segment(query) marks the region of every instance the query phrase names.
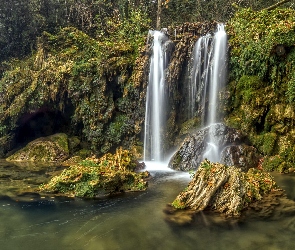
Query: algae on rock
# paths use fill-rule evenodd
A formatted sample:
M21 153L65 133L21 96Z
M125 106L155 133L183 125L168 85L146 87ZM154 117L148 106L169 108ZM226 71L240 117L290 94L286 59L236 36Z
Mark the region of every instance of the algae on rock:
M149 175L148 171L135 173L136 168L140 165L135 158L129 151L118 148L115 154L106 154L100 158L91 157L73 165L66 169L59 175L54 177L46 184L40 186L40 191L42 192L61 193L68 196L87 197L92 197L126 191L136 191L145 190L147 186L147 182L145 180Z
M46 137L42 137L35 140L27 144L26 146L7 158L6 161L19 161L50 162L60 162L66 159L70 155L69 144L69 140L67 135L63 133L58 133L60 134L56 134Z
M278 188L272 176L268 173L252 168L245 173L240 169L233 166L228 166L218 163L212 163L205 159L201 164L187 188L179 194L173 202L172 206L179 209L189 208L195 211L201 211L205 209L209 209L223 213L228 216L240 216L243 209L247 208L253 201L261 200L264 195Z

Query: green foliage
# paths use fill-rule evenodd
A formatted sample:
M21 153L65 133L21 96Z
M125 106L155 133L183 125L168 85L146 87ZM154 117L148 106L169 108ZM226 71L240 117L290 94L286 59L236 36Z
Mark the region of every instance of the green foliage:
M263 165L266 169L271 170L278 169L281 173L287 170L294 162L291 156L293 155L293 144L295 140L293 129L293 125L295 121L294 99L295 83L294 79L295 67L295 11L291 9L277 9L270 11L260 11L256 12L249 9L240 9L227 25L228 32L230 36L231 57L230 62L231 67L230 76L232 81L228 89L231 93L232 98L229 103L230 107L228 111L227 122L231 125L244 131L248 134L253 145L257 147L259 151L267 157Z
M293 47L295 43L295 11L291 9L277 9L270 11L263 11L255 12L250 9L243 9L236 13L229 23L228 30L230 36L231 56L231 75L232 79L238 80L244 75L255 75L267 82L271 82L272 87L277 90L283 82L288 82L289 88L288 96L292 101L292 91L294 68L293 51ZM279 48L283 50L282 53L278 53Z
M142 70L136 63L141 49L145 44L145 38L149 25L149 21L146 14L134 8L129 12L129 19L119 19L117 24L111 17L108 22L109 35L95 40L85 33L72 27L61 29L59 33L54 35L44 31L38 42L38 51L25 61L11 61L0 82L0 95L5 97L0 99L0 106L4 113L0 118L0 136L4 136L17 126L17 122L24 114L29 113L42 107L46 107L63 112L67 107L71 106L72 112L71 117L72 129L90 143L92 149L105 153L119 144L127 137L133 137L138 134L140 126L133 117L143 115L138 106L141 102L139 93L141 84L139 78L134 78L132 74L138 74L138 70ZM135 113L135 109L140 112Z
M68 136L63 133L59 133L46 137L42 137L30 142L24 147L8 157L6 160L11 161L23 161L44 162L58 162L62 161L69 156L70 150L69 152Z
M277 188L277 184L275 183L274 179L271 175L267 173L257 169L251 168L245 175L245 181L247 182L246 189L246 194L247 202L251 202L257 200L261 200L264 194L270 193L273 189Z
M171 205L175 208L178 209L185 209L186 207L185 203L182 201L178 199L175 199L172 203Z
M147 186L147 182L143 179L149 176L147 172L137 173L133 172L137 164L133 155L128 150L117 149L115 154L107 154L98 159L93 157L89 158L71 166L63 171L60 175L53 177L48 184L44 184L40 186L40 191L64 193L68 195L80 197L94 197L98 195L102 192L111 193L126 191L132 191L145 190Z

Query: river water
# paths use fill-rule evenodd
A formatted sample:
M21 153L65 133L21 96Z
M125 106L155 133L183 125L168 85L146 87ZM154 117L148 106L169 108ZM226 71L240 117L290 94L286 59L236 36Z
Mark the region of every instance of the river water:
M110 198L91 200L49 197L42 197L27 193L21 196L13 195L13 190L8 182L15 182L13 175L3 174L4 168L10 172L21 171L16 167L1 163L1 186L0 213L1 217L0 230L0 249L5 250L30 250L34 249L51 250L106 250L121 249L125 250L142 249L159 249L163 250L174 249L254 249L294 249L295 217L282 218L276 221L255 221L224 225L206 223L209 215L203 214L203 220L190 225L182 226L169 223L165 219L166 215L163 211L168 203L172 202L178 193L185 188L190 180L189 174L155 168L150 170L152 175L148 190L144 192L127 193ZM284 176L276 174L276 180L286 190L290 199L295 199L295 176ZM45 175L40 171L35 171L34 175L40 174ZM32 175L23 179L33 179ZM6 192L4 186L8 187Z

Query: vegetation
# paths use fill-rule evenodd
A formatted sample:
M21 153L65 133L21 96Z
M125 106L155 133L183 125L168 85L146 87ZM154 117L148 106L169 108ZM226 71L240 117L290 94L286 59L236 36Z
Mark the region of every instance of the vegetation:
M133 143L139 130L144 110L137 107L142 102L140 92L143 87L138 75L143 70L139 55L145 44L146 31L149 26L149 20L146 15L139 10L135 11L131 10L128 19L121 20L118 15L107 21L108 37L102 37L98 40L92 38L84 32L72 27L63 28L55 35L44 31L38 42L38 50L24 61L13 60L6 64L7 69L0 80L0 106L3 114L0 119L0 138L6 135L16 128L23 116L45 107L51 110L58 110L70 119L72 125L71 132L78 135L91 145L91 148L103 153L115 148L123 139L127 143ZM129 142L127 138L131 134Z
M293 167L295 163L294 154L295 132L294 128L295 114L294 106L295 86L294 76L295 74L295 12L291 9L276 9L269 11L265 10L257 12L247 9L243 9L238 12L228 25L228 30L230 37L231 56L230 65L231 83L228 88L231 98L228 104L228 113L227 120L228 124L237 128L241 129L248 134L253 145L257 147L262 154L266 156L263 166L269 170L277 169L282 172L288 172L288 169Z
M70 139L67 135L62 133L58 133L47 137L42 137L35 140L31 142L25 147L19 150L5 160L12 161L20 161L24 162L28 161L37 162L60 162L66 159L70 154L70 148L69 144Z
M273 178L270 174L260 170L252 168L245 173L233 166L228 166L218 163L212 163L205 159L201 164L187 188L179 194L173 202L172 206L177 209L183 209L187 208L199 211L206 209L211 209L223 213L228 216L240 216L242 211L249 206L253 202L261 200L263 196L278 188Z
M120 149L117 149L115 154L106 154L100 158L91 157L67 168L59 175L52 178L48 184L41 185L40 190L42 192L47 192L62 193L69 196L84 197L92 198L99 195L110 194L126 191L136 191L145 190L147 186L147 182L144 179L149 176L148 172L135 173L134 171L138 164L134 156L129 151Z

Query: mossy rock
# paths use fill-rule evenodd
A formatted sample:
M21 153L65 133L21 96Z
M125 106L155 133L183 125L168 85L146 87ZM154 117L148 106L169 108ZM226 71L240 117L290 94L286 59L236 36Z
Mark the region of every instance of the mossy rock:
M120 149L117 149L115 154L106 154L100 158L91 157L77 163L75 163L65 170L59 175L52 178L49 183L40 186L41 192L59 193L68 196L86 197L90 198L113 193L129 191L136 191L145 190L147 187L147 183L144 179L149 176L149 172L134 172L134 170L139 163L136 160L130 151Z
M228 166L218 163L214 163L204 160L200 165L188 187L178 195L171 205L177 209L191 209L195 211L201 211L205 209L209 209L223 213L229 217L236 216L240 216L242 211L252 203L260 200L267 194L278 189L273 177L269 173L253 168L249 169L246 173L241 171L241 169L234 166Z
M66 159L69 155L69 149L68 136L63 133L59 133L46 137L42 137L35 140L27 144L26 146L7 158L6 161L23 161L44 162L60 162Z
M79 163L80 162L93 155L93 151L85 149L80 149L80 150L76 152L68 159L67 159L64 161L62 163L63 166L71 166Z

